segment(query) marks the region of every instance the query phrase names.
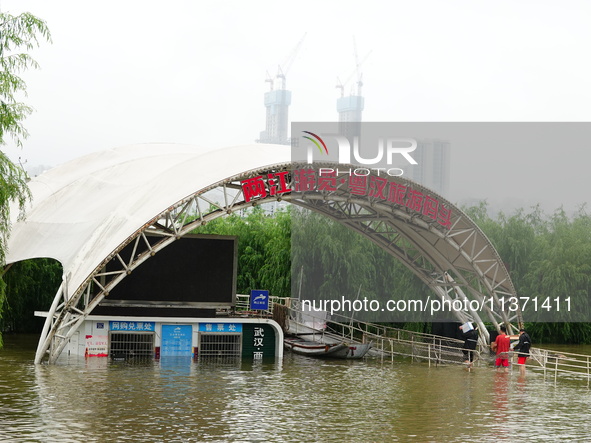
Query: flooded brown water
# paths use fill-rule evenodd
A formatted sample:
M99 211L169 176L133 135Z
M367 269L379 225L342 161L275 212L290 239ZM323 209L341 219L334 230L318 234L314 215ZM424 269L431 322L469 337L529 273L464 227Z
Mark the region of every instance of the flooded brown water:
M510 373L496 373L491 367L479 367L470 372L459 366L433 366L405 361L381 362L377 360L353 361L325 361L287 354L282 362L207 363L173 359L138 364L110 362L105 359L62 359L58 365L33 365L37 336L6 336L4 349L0 351L0 442L109 442L114 441L173 442L328 442L395 442L586 441L590 433L591 396L586 381L563 381L555 384L540 373L529 371L525 378L520 377L516 368Z

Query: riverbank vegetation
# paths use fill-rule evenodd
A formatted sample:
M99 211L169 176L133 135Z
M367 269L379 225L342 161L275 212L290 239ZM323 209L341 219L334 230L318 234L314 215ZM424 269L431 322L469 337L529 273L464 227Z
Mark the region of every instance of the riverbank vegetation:
M29 13L24 13L14 16L8 13L0 12L0 149L11 141L18 147L23 147L23 142L28 136L28 132L23 124L26 117L33 112L33 108L21 100L26 96L27 86L22 73L32 68L37 68L38 64L31 56L29 52L43 41L51 41L51 35L45 21ZM5 265L6 244L11 224L11 203L16 203L16 210L22 211L30 196L27 184L27 176L21 165L17 165L6 155L4 151L0 150L0 264ZM0 322L2 318L2 307L5 303L5 287L0 278ZM2 344L2 338L0 333L0 347Z
M197 233L238 236L238 266L237 293L247 294L253 289L268 289L272 295L283 297L305 295L310 291L321 291L324 299L335 299L344 296L353 300L360 293L361 297L378 298L384 293L393 298L403 294L406 299L420 299L431 291L398 261L366 239L324 216L304 211L292 206L272 213L259 207L241 216L237 215L217 219L200 228ZM490 217L485 203L464 209L490 239L507 266L519 296L576 296L586 299L591 298L591 216L582 208L571 217L560 209L547 216L538 207ZM21 332L36 332L40 326L38 320L32 320L33 310L47 310L61 281L61 268L57 262L45 258L16 264L6 274L7 298L3 306L4 317L0 322L0 329ZM529 323L526 327L536 344L549 343L591 344L591 323ZM396 325L426 332L431 331L431 325L414 323Z
M570 296L580 301L585 301L584 306L574 307L589 311L588 305L591 300L591 217L583 206L574 214L569 216L561 207L549 215L544 214L538 206L528 211L522 209L510 215L500 214L494 218L488 216L485 203L464 209L490 239L507 266L518 296L543 298L547 297L564 299ZM526 323L526 328L537 343L591 343L591 323L578 322L574 323L563 322L559 323Z

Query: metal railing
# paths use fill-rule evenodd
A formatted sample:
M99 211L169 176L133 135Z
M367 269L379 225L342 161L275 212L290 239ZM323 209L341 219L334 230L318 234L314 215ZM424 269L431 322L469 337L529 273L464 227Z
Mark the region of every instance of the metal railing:
M466 359L462 351L463 342L436 336L426 337L424 334L420 336L411 335L410 339L388 336L375 336L376 350L380 351L380 358L383 359L389 357L392 362L395 356L410 357L412 361L427 361L429 365L433 364L437 365L448 364L462 364ZM479 360L479 353L476 349L475 354L475 360Z
M389 326L356 320L337 314L331 314L328 319L325 314L312 311L303 312L299 300L290 298L270 297L269 310L257 312L258 315L274 316L274 310L276 305L286 306L288 314L284 327L287 331L310 334L314 340L326 341L330 342L341 341L364 343L373 342L372 355L393 360L395 356L409 357L414 361L425 360L437 364L452 363L456 364L463 363L465 359L462 349L464 341L420 332L415 332ZM237 295L236 311L244 313L250 312L248 295ZM477 359L480 353L477 349L475 353ZM310 327L311 322L316 325Z
M426 361L430 364L462 364L466 359L462 350L465 341L426 333L406 330L389 326L342 318L336 314L327 323L326 333L342 339L355 340L365 343L373 342L373 354L377 354L383 360L387 358L393 361L396 356L409 358L413 361ZM480 352L475 350L475 359L479 358Z
M535 348L531 348L527 367L539 371L543 371L544 379L551 376L556 384L559 377L563 379L567 378L587 381L587 386L591 385L591 355L586 355L546 349Z
M281 305L289 307L290 305L291 298L270 296L269 299L269 308L266 310L255 311L251 310L250 305L250 294L237 294L236 296L235 311L238 313L244 313L255 314L272 317L273 315L275 305Z
M270 297L269 310L254 312L250 310L249 295L237 295L236 309L237 313L248 313L273 317L277 305L284 306L289 314L284 325L287 330L295 330L299 327L307 329L314 339L330 341L344 340L363 343L373 342L371 354L380 358L394 360L395 356L410 358L414 361L426 361L430 364L462 364L465 360L462 350L464 342L460 340L426 333L411 331L380 324L360 321L337 314L333 314L328 318L314 312L302 312L299 300L290 298ZM560 378L586 379L587 386L591 385L591 355L578 354L531 347L527 367L536 371L543 371L544 378L553 377L555 382ZM475 364L492 364L496 356L488 348L480 345L474 352ZM315 328L308 326L302 320L302 316L326 325L322 328ZM517 358L517 353L512 351L511 358L514 368Z

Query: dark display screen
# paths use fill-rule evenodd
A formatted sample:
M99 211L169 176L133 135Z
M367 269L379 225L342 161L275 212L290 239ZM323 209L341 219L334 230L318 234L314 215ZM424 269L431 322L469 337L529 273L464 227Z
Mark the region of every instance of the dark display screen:
M119 304L125 301L157 306L167 306L165 302L172 302L169 306L206 307L225 307L234 305L236 290L236 238L228 236L200 236L185 236L173 242L136 268L117 285L104 300L106 304ZM122 257L129 257L132 245L120 252ZM150 243L154 244L161 238L150 238Z

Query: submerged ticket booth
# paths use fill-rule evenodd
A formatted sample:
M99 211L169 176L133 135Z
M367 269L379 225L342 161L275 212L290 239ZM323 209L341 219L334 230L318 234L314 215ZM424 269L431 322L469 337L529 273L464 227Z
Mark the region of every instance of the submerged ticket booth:
M219 318L211 319L179 318L173 323L170 318L156 317L137 319L90 316L78 333L74 335L66 349L67 354L90 357L107 357L117 360L140 359L165 359L169 357L183 357L195 359L206 358L236 358L258 360L283 356L283 333L278 324L271 319L253 318Z
M175 241L125 277L91 312L69 340L64 350L66 355L103 358L107 357L114 360L185 358L240 358L256 360L283 356L283 331L275 321L267 318L249 318L235 314L237 261L237 238L233 236L205 235L189 234ZM129 261L138 250L136 245L131 244L105 266L104 274L108 276L116 261ZM161 237L149 235L145 237L149 247L155 247ZM98 283L105 284L106 277ZM36 313L44 317L48 313Z

